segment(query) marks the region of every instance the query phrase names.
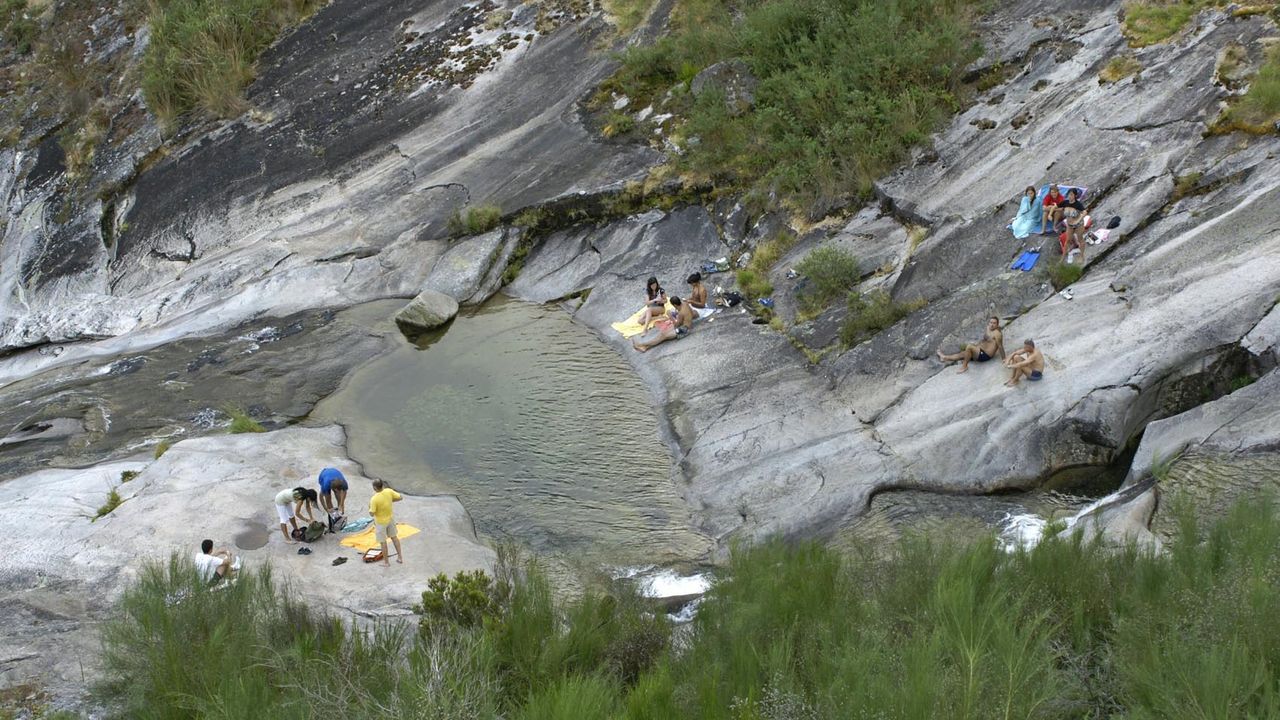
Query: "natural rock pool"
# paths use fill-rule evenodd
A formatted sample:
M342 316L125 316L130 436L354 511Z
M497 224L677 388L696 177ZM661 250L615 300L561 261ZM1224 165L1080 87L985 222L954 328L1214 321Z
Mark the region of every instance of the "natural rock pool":
M443 331L399 346L359 367L337 392L317 405L311 420L341 423L348 432L348 451L367 471L410 493L456 493L474 518L480 532L492 538L510 537L542 553L569 554L581 559L613 563L675 561L699 556L711 546L707 538L691 529L690 514L672 481L672 462L649 394L624 359L559 308L500 299L459 317ZM370 310L385 305L385 326L402 301L365 305Z

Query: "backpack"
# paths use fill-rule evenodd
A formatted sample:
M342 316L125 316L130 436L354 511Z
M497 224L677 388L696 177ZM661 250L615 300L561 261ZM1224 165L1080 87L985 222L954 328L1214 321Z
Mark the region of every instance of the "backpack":
M737 292L732 291L724 293L723 297L728 306L732 307L737 305L742 302L743 296Z
M326 531L325 524L318 520L310 522L303 531L302 541L310 543L317 541L323 536Z
M1117 229L1121 223L1121 219L1120 216L1112 216L1109 220L1106 226L1106 229Z
M328 532L333 533L340 532L346 524L346 517L337 511L329 512L328 519Z

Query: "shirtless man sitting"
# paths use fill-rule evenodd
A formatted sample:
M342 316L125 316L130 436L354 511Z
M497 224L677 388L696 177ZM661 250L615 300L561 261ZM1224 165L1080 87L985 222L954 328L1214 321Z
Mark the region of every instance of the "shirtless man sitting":
M1003 342L1003 337L999 317L991 316L982 339L978 344L968 344L957 354L945 355L940 348L937 352L939 360L945 363L961 361L963 366L956 372L961 373L966 372L971 361L985 362L998 355L1002 358L1006 357Z
M1038 381L1043 378L1044 358L1032 339L1026 339L1022 348L1016 351L1007 358L1004 365L1012 370L1012 376L1004 385L1014 388L1024 376L1030 381Z
M687 334L692 326L694 315L690 304L684 302L678 297L673 296L668 298L675 309L670 316L660 319L657 324L658 334L655 339L642 343L637 343L633 340L633 346L637 351L644 352L653 347L669 340L680 338Z

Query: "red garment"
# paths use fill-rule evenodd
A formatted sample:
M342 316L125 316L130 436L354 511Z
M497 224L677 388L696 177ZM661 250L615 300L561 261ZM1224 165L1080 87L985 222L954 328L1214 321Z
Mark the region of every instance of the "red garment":
M1065 201L1065 197L1059 193L1058 195L1048 194L1044 197L1043 204L1044 207L1051 207L1056 206Z

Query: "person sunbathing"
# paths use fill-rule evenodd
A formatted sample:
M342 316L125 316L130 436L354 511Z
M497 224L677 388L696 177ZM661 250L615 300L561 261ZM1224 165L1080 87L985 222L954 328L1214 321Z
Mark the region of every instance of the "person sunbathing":
M673 296L669 299L675 309L670 315L657 320L658 335L652 340L642 343L632 342L634 348L640 352L645 352L655 346L669 340L681 338L687 335L692 326L694 315L692 308L689 304L684 302L678 297Z
M1050 185L1048 193L1042 202L1043 208L1041 227L1041 235L1049 234L1056 225L1058 218L1058 206L1065 200L1060 191L1057 184Z
M1032 339L1028 338L1024 342L1024 346L1010 355L1003 364L1012 370L1012 376L1004 385L1011 387L1017 386L1023 376L1030 381L1038 381L1043 378L1044 358Z
M939 360L947 364L958 361L962 361L962 367L956 372L961 373L966 372L971 361L982 362L988 361L998 354L1002 358L1006 357L1003 342L1003 336L999 318L993 315L989 320L982 339L978 344L969 343L958 353L947 355L939 348L937 352Z

